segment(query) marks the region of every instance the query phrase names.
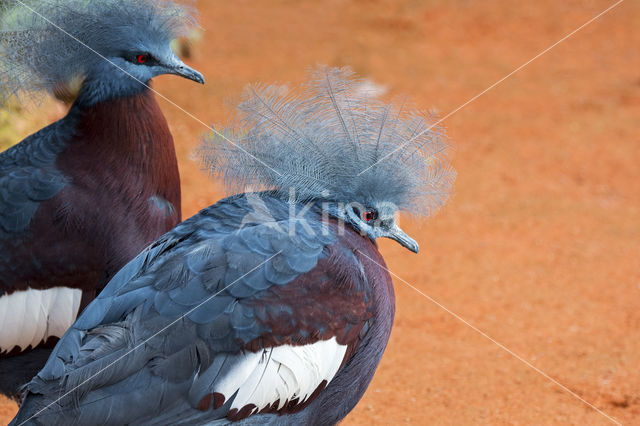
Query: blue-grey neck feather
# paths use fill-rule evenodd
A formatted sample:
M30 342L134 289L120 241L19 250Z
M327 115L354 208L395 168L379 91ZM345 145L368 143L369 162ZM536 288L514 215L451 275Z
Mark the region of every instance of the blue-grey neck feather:
M105 88L113 87L115 91L125 92L129 89L140 90L139 83L134 86L131 81L114 83L97 82L101 79L123 79L123 73L98 55L111 58L125 51L141 50L167 44L173 38L182 34L195 22L193 9L178 4L171 0L7 0L2 3L0 30L0 99L5 101L12 96L29 97L53 90L75 78L85 78L87 83L93 81L98 93Z
M230 191L240 191L248 187L277 189L287 197L291 187L299 200L324 199L345 203L357 202L366 205L385 202L416 215L428 215L443 204L448 196L456 174L447 161L448 146L443 128L430 124L434 121L403 105L398 106L381 102L362 90L361 82L347 69L320 67L312 72L310 81L298 90L290 90L284 86L253 85L248 88L240 105L236 125L221 131L233 144L216 134L207 137L200 150L204 164L215 174L223 178Z
M103 100L131 95L147 90L150 84L149 80L143 81L133 78L114 66L106 62L101 61L88 71L77 99L77 103L84 105L91 105Z

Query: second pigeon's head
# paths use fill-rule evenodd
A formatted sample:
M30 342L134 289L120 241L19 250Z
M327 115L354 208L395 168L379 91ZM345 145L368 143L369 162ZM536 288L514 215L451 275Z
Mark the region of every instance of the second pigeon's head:
M54 92L72 80L83 79L84 102L91 103L136 93L144 89L153 77L164 74L174 74L204 84L203 75L183 63L173 51L170 44L173 39L188 32L196 23L191 9L169 0L70 0L24 1L8 0L3 7L0 48L0 82L4 83L4 96L32 93L41 90Z
M418 252L418 244L398 227L396 214L402 211L417 215L427 216L442 205L448 196L456 174L447 162L448 145L442 128L435 126L432 121L403 104L397 105L383 103L366 91L367 86L347 69L321 67L312 72L311 80L299 90L291 90L284 86L249 86L240 105L237 125L221 132L215 130L200 149L204 162L217 175L221 177L232 192L253 188L273 189L284 199L291 199L292 193L299 202L313 202L326 210L328 214L341 220L373 240L382 237L391 238L413 252Z
M345 204L339 203L325 203L329 213L342 220L373 240L383 237L392 239L414 253L418 253L419 249L418 243L401 229L396 222L396 218L398 211L398 207L391 202L372 200L364 205L358 202L353 202Z

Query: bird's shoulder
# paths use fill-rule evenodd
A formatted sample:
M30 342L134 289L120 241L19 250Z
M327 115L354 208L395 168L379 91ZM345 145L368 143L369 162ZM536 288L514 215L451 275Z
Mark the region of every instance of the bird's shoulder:
M0 154L0 238L9 237L26 230L40 203L53 197L69 182L69 178L55 167L56 158L64 149L68 140L71 136L73 127L71 118L64 118L36 132Z

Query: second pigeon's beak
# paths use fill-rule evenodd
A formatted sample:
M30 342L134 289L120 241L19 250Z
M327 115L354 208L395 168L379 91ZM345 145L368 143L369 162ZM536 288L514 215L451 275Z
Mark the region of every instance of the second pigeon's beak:
M203 75L199 72L183 63L181 60L175 57L171 64L167 66L169 73L177 75L183 77L201 84L204 84L205 82Z
M392 228L387 231L386 237L391 239L397 242L409 250L415 253L419 253L419 246L417 242L410 237L395 224Z

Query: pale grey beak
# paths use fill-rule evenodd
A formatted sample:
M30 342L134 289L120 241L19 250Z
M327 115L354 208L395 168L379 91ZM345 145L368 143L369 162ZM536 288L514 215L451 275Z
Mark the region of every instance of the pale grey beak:
M201 84L204 84L205 82L203 75L199 72L183 63L183 62L175 56L173 63L167 67L170 73L173 74L178 75Z
M395 224L392 228L387 231L387 235L383 235L397 242L409 250L415 253L419 253L419 246L417 242L410 237Z

